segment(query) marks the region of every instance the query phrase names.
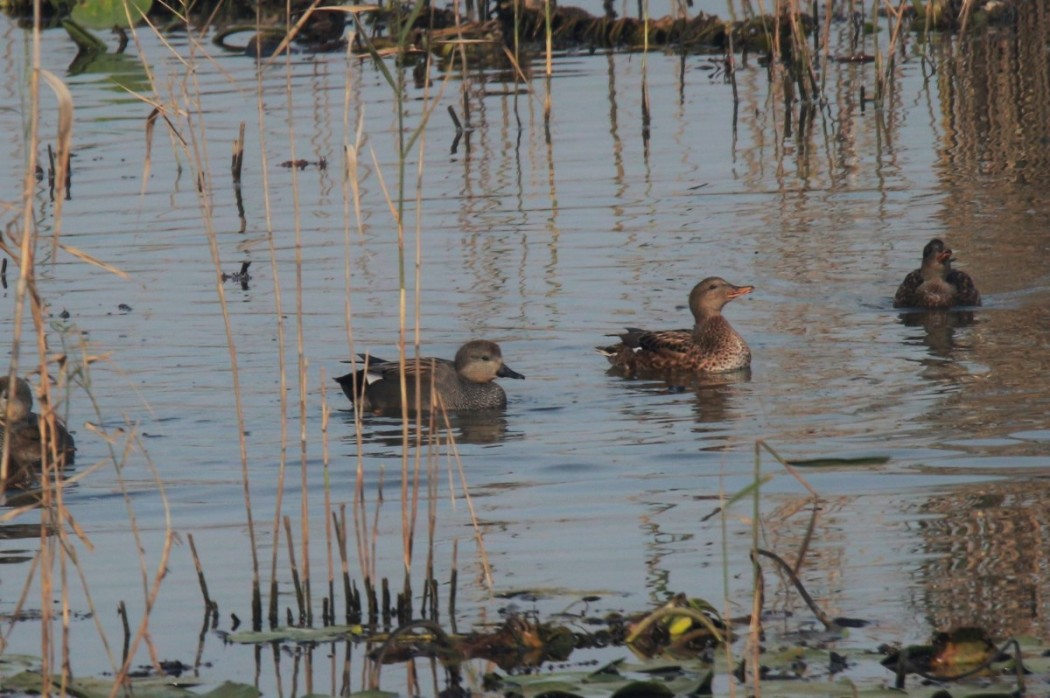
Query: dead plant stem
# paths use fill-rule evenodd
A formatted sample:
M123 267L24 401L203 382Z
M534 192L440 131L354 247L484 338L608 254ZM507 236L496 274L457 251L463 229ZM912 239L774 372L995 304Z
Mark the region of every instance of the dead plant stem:
M331 604L329 616L324 623L334 623L334 584L335 574L333 550L332 505L331 497L330 458L328 435L328 429L330 418L330 410L327 400L327 390L326 373L322 367L320 374L321 433L323 485L324 501L323 505L324 517L328 589L327 596Z
M197 173L198 197L207 240L215 274L215 285L225 332L230 364L230 371L237 424L238 439L246 517L251 550L253 575L252 586L253 627L257 630L261 629L261 603L258 549L251 503L245 418L236 343L222 276L222 268L217 236L215 231L207 149L206 123L202 118L196 125L191 113L187 113L188 131L190 135L189 143ZM193 89L193 96L187 99L194 103L195 113L204 114L198 98L202 94L198 71L190 70L189 82Z
M288 425L288 392L286 346L286 335L281 284L272 216L272 204L270 196L269 166L266 135L264 73L257 62L256 103L263 204L267 243L273 287L274 317L276 325L279 391L279 442L278 469L273 517L270 529L271 548L268 619L272 627L279 622L278 609L277 563L279 554L279 536L287 471ZM262 22L261 5L256 7L256 21L259 26ZM253 566L256 571L254 587L258 591L259 580L258 566L257 561ZM248 482L246 469L243 474L247 505ZM252 537L253 561L257 560L256 545ZM251 514L249 505L248 513L250 520Z

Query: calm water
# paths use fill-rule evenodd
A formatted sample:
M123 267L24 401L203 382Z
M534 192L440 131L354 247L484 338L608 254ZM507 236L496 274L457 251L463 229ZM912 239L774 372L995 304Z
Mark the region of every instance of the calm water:
M1046 477L1050 474L1050 240L1045 222L1050 214L1050 72L1005 35L992 32L963 48L942 38L905 48L887 109L860 108L859 86L873 90L874 66L842 65L829 71L827 107L800 137L796 109L788 122L779 88L753 60L738 71L739 109L735 122L731 90L703 56L565 55L556 60L550 142L544 140L541 76L530 95L503 83L469 83L470 131L454 151L448 105L463 115L462 83L433 71L430 92L410 87L403 122L410 131L433 106L424 137L407 166L408 323L414 321L414 248L420 239L419 327L425 353L449 357L467 337L493 338L525 381L503 381L511 401L502 421L457 425L458 449L479 516L497 593L540 589L541 601L515 602L523 610L559 611L590 592L603 595L597 609L641 610L680 591L744 613L749 609L749 504L730 512L726 556L714 500L749 483L760 438L789 458L875 458L884 463L807 469L806 478L827 500L817 520L803 579L830 613L870 618L876 628L854 634L842 649L924 639L930 629L977 622L1001 634L1048 634ZM301 461L307 473L314 577L324 578L324 436L332 502L350 503L360 457L370 512L383 486L377 569L401 580L399 424L366 419L360 448L346 400L331 381L354 350L396 356L399 290L396 228L383 189L397 187L396 110L389 87L370 63L339 55L297 56L257 71L253 61L168 36L176 53L196 60L195 80L154 35L138 34L157 89L151 93L136 50L76 75L65 74L76 49L61 30L43 36L44 65L67 82L76 103L72 194L62 213L62 241L128 273L125 280L62 252L39 267L40 293L85 341L84 350L109 356L90 370L99 417L81 389L72 393L68 419L78 438L80 470L110 454L85 423L136 430L141 440L122 472L105 466L66 493L67 504L95 547L80 554L99 619L119 649L118 601L126 601L134 625L142 615L143 585L127 512L135 510L151 577L160 560L166 509L149 464L156 467L180 542L193 533L226 631L233 613L248 619L251 567L229 356L206 230L211 227L226 272L252 260L249 289L225 283L243 395L251 489L261 556L268 570L284 421L290 467L283 511L299 521ZM757 290L725 311L754 351L751 375L681 390L610 376L593 347L624 326L687 326L686 294L697 280L714 273ZM892 291L934 235L945 238L981 287L986 303L970 322L902 315L891 308ZM438 457L437 577L447 579L456 542L460 569L460 629L509 604L485 591L465 504ZM194 663L203 608L188 547L175 546L151 625L159 657ZM0 22L1 199L16 205L24 157L26 35L4 18ZM765 456L762 468L777 475L763 490L765 546L792 560L810 522L803 488ZM158 124L147 173L144 123L151 108L113 82L195 116L171 116L180 136L200 148L211 178L211 221L204 221L192 161ZM209 683L254 676L254 653L206 635L201 674ZM75 672L94 675L109 668L91 621L74 621ZM353 212L341 146L352 142L360 119L360 227ZM242 219L227 165L240 122L247 123ZM2 611L12 610L28 564L4 566ZM277 284L284 322L289 408L281 412ZM266 691L307 679L277 672L267 651L259 683ZM9 651L40 652L36 631L27 623L10 635ZM301 334L307 378L304 422L299 421L296 338ZM44 182L33 205L47 236L55 220ZM55 133L54 98L44 87L42 139ZM652 95L650 138L642 137L642 79ZM333 691L327 662L308 672L317 691ZM11 332L14 286L0 295L2 326ZM33 538L6 541L5 558L38 549ZM793 594L779 589L770 603L804 614ZM348 268L354 345L348 346L345 313ZM328 163L296 171L278 165L297 158ZM1045 10L1031 8L1030 26L1049 28ZM383 685L396 691L404 676L389 667ZM0 222L12 232L18 209L4 208ZM322 435L322 384L332 414ZM426 543L418 543L415 576L421 580ZM72 607L91 610L78 587ZM281 589L291 590L282 556Z

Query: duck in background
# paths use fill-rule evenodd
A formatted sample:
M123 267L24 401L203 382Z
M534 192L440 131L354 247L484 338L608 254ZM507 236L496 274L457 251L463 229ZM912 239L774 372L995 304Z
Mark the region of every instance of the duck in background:
M897 289L893 302L894 308L946 309L957 306L981 306L980 294L971 276L965 272L952 269L953 252L942 240L935 238L924 247L921 267L909 273Z

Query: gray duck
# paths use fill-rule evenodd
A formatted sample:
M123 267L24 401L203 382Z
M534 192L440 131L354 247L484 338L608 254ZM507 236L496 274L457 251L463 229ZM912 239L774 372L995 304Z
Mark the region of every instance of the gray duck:
M507 401L505 391L495 381L496 377L519 379L526 378L504 364L500 347L494 341L474 340L463 345L457 352L454 360L435 358L408 359L405 369L408 408L412 411L418 403L424 411L438 406L437 396L440 395L442 406L448 410L479 410L504 408ZM346 395L358 409L379 413L401 411L400 362L383 360L373 356L361 356L365 363L365 368L335 378ZM419 377L420 392L417 404L415 376Z

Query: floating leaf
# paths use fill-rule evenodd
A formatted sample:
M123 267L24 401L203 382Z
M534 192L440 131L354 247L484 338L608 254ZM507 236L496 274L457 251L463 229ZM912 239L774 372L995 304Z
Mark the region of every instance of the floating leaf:
M130 679L130 692L138 698L194 698L200 695L190 691L188 687L200 685L201 680L192 678L177 678L166 676L150 676L152 677ZM67 693L78 698L106 698L119 692L111 679L87 677L73 680L66 685ZM4 679L5 690L23 693L42 693L44 681L43 676L36 672L26 671ZM246 690L234 692L231 687L227 693L214 694L215 698L255 698L261 694L250 686L234 684L229 686L241 686ZM58 675L51 678L52 691L60 685L61 679ZM205 695L214 696L210 693Z
M201 694L202 698L257 698L263 694L255 686L227 681L207 693Z
M108 30L114 27L129 27L128 16L135 22L149 11L153 0L82 0L77 3L72 12L72 18L83 27ZM129 6L125 11L125 2Z
M664 696L673 696L674 694L666 685L651 681L633 681L613 693L613 698L659 697Z
M305 628L283 627L268 631L249 631L228 633L225 637L227 642L242 644L254 644L285 641L294 642L330 642L336 640L345 639L349 636L360 636L364 629L359 625L346 625L344 626L328 626L317 628Z
M837 467L846 466L850 467L874 465L883 465L891 461L888 456L873 455L871 456L849 457L825 457L809 459L790 459L786 461L789 465L797 467Z

